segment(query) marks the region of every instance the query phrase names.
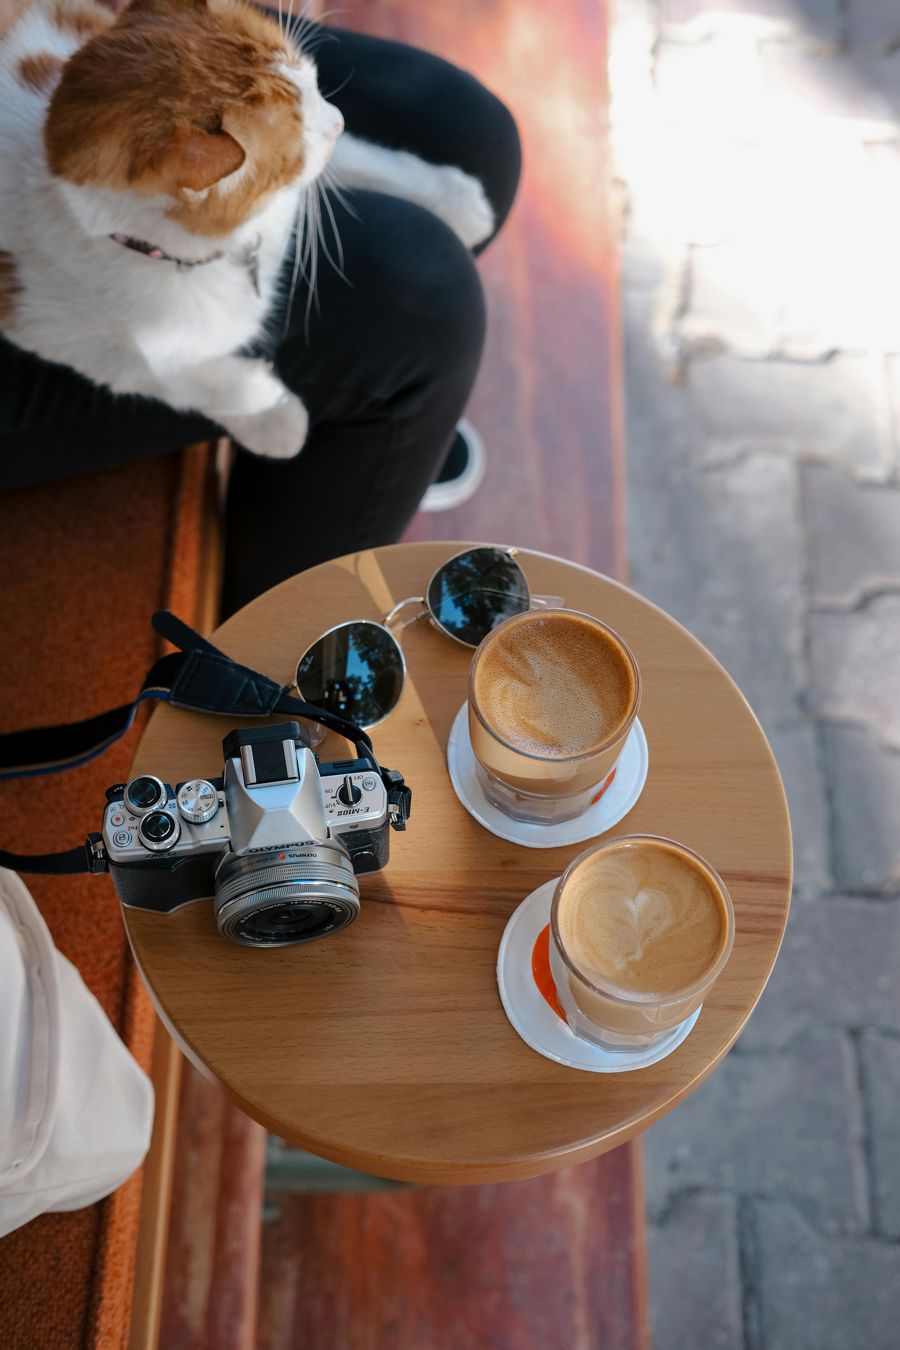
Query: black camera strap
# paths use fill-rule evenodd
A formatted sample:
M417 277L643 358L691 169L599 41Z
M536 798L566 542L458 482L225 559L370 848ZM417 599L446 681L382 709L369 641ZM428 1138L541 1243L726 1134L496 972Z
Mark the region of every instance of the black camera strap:
M157 633L180 650L162 657L148 672L138 696L131 702L82 721L28 729L0 736L0 780L49 774L75 768L97 758L130 729L141 703L153 699L167 702L174 707L228 717L268 717L281 714L316 721L353 743L359 758L367 760L386 784L393 827L403 830L410 811L411 793L398 772L381 768L374 756L371 740L365 731L338 715L297 698L291 689L248 667L234 661L169 611L158 611L151 620ZM0 849L0 865L21 871L60 874L106 870L98 837L92 834L84 845L66 852L42 855L18 855Z

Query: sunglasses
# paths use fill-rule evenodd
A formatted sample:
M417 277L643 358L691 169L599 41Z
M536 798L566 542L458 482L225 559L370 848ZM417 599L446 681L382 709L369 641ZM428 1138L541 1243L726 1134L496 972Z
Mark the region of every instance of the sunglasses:
M428 584L425 595L399 601L381 623L368 620L353 620L336 625L313 643L298 662L294 687L302 698L363 727L377 726L393 709L401 696L406 673L405 659L391 625L403 609L412 604L425 605L421 611L397 626L401 628L426 616L441 632L473 650L498 623L538 605L557 602L557 597L533 597L513 548L477 547L454 556L437 569Z

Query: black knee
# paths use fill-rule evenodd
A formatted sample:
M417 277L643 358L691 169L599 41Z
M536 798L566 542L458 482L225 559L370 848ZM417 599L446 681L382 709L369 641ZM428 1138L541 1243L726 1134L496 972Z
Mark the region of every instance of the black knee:
M495 212L497 232L505 221L515 197L521 171L521 144L514 117L505 104L469 73L431 53L407 45L330 28L334 43L324 43L318 50L322 88L327 92L332 79L336 87L332 98L344 114L349 130L385 146L412 152L432 163L456 165L480 180Z
M441 123L434 147L425 157L435 162L454 164L482 182L495 216L494 235L502 227L513 205L521 175L522 159L521 141L515 119L507 106L470 73L436 57L414 52L419 59L420 77L430 88L421 94L430 110L441 109L436 117ZM486 247L488 239L476 251Z
M463 112L461 125L464 131L466 143L459 164L482 183L495 215L495 225L492 235L474 250L479 254L503 226L514 202L521 176L522 152L518 128L510 109L473 77L452 67L457 80Z
M276 363L283 380L304 398L313 414L320 409L328 417L333 395L345 400L349 388L356 390L360 400L380 405L414 387L433 386L439 397L456 398L471 388L479 365L485 334L485 301L479 275L471 255L454 233L432 213L407 201L382 194L361 191L348 194L354 214L338 214L345 280L341 278L321 259L318 303L312 307L308 325L304 322L305 296L299 295L294 306L293 333L280 346Z

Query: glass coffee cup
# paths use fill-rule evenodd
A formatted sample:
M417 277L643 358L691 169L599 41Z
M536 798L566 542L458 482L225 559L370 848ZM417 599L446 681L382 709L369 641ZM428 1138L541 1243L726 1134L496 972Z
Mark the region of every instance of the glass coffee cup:
M641 684L636 660L624 640L598 618L570 609L531 610L500 623L479 645L470 668L468 686L469 731L478 780L489 801L507 816L528 823L552 825L578 817L601 795L612 774L638 713Z
M610 1051L634 1051L652 1047L666 1040L700 1005L722 971L733 947L735 923L733 906L725 884L708 862L685 845L660 836L634 835L601 842L577 856L558 882L551 907L550 967L559 1001L571 1030L581 1038Z

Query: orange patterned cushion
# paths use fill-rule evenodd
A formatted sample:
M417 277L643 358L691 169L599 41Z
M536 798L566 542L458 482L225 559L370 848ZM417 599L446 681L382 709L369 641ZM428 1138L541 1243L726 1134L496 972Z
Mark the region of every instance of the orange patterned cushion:
M199 446L183 455L170 455L51 486L0 494L0 731L86 717L130 699L161 650L148 621L153 610L164 606L193 618L200 566L200 518L207 450ZM105 1201L78 1212L44 1215L0 1241L0 1346L12 1350L125 1347L128 1340L141 1181L139 1173ZM143 1068L150 1066L154 1015L129 953L112 883L105 877L25 878L60 949L72 960ZM98 825L106 786L125 777L140 732L138 726L97 762L62 775L0 784L0 844L21 853L71 847Z

